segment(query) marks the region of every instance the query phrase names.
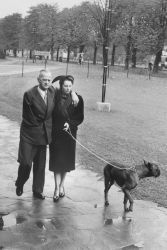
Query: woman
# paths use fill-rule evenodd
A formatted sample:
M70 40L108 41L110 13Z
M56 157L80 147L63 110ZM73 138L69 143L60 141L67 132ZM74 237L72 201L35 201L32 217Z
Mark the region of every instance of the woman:
M74 78L69 75L65 76L57 76L52 82L59 81L60 89L56 94L56 98L55 106L53 112L53 117L52 138L52 142L50 145L50 153L49 166L49 170L54 172L55 185L55 189L53 199L54 202L58 201L60 197L64 197L65 195L64 183L66 175L66 173L71 171L75 169L75 156L76 142L72 137L76 138L78 125L81 124L84 118L84 105L82 97L78 94L79 101L77 106L74 106L72 101L71 94Z

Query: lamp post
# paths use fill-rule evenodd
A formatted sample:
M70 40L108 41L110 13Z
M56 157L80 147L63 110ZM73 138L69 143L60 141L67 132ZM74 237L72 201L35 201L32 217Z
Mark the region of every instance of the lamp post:
M104 32L103 35L103 74L102 91L102 102L97 102L97 107L98 111L103 111L110 112L111 108L111 104L105 102L106 86L107 79L108 65L108 58L109 42L110 20L111 22L111 0L106 0L105 7L105 11L103 27L104 27L103 32Z
M34 27L32 28L33 38L33 64L35 60L35 42L37 41L35 41L36 27Z
M107 78L108 60L109 41L109 39L110 24L111 18L111 0L106 0L105 7L104 25L104 34L103 51L103 74L102 91L102 102L105 102L106 86Z

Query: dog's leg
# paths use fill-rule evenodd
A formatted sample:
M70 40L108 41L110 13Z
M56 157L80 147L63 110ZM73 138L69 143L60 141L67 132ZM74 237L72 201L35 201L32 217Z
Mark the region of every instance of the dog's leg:
M115 183L110 181L107 186L105 184L105 191L104 189L105 199L105 206L108 206L109 205L108 196L108 192L110 188L113 184L113 183Z
M127 208L127 205L126 207L124 202L124 208L126 212L131 211L133 211L133 203L134 203L129 190L125 188L121 189L123 190L125 197L124 195L124 200L127 199L126 204L127 204L128 199L130 204L129 208Z
M104 182L105 186L104 193L105 202L105 206L108 206L109 205L108 196L108 192L111 186L114 182L111 178L109 174L105 168L104 173Z
M127 198L125 191L124 193L124 211L128 211L127 203L128 201L128 196Z

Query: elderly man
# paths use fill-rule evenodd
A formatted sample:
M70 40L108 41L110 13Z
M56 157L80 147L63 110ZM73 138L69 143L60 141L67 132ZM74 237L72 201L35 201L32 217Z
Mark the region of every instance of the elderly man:
M32 189L34 197L40 199L45 199L43 192L45 177L46 150L46 146L51 143L52 123L52 113L55 101L55 89L51 85L51 73L46 70L41 70L37 79L39 84L33 87L29 90L24 93L23 102L23 106L22 121L20 131L20 139L18 157L19 166L18 171L18 176L15 184L16 186L16 195L21 196L23 192L23 187L25 183L29 178L30 172L33 164L33 182ZM75 99L75 92L73 100L77 102Z

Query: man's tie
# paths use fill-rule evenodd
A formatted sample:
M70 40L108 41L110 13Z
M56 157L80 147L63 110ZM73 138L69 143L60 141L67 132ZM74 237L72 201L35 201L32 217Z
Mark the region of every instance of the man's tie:
M44 101L47 106L47 91L45 91L44 100Z

